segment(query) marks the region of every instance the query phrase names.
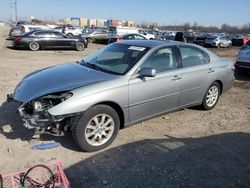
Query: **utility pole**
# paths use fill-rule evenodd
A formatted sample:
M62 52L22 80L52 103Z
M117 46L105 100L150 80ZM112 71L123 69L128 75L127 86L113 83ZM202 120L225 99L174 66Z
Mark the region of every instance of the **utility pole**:
M15 0L15 17L16 23L18 21L17 14L17 0Z

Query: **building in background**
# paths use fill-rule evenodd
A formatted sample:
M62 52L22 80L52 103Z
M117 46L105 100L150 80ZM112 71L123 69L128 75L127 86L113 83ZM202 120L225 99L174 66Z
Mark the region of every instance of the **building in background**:
M80 18L80 27L87 27L88 25L88 18Z
M119 26L125 26L130 27L134 26L134 22L132 21L123 21L116 19L107 19L109 20L103 19L94 19L82 18L73 17L69 18L65 18L60 21L65 25L71 25L77 27L89 27L93 28L98 27L102 27Z
M132 27L134 26L134 22L130 20L128 21L126 21L125 26Z
M62 20L63 24L66 25L72 25L71 20L70 18L65 18L63 19Z
M96 19L96 26L99 27L105 27L105 24L107 20L103 19Z
M77 27L81 26L80 25L80 18L74 17L72 17L71 20L71 25Z
M95 27L96 27L96 19L89 19L88 26L92 28Z

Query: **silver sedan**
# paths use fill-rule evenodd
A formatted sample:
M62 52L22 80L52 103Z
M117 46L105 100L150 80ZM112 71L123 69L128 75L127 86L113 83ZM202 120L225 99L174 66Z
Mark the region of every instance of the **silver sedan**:
M221 94L230 89L234 81L234 66L232 61L220 58L215 54L199 46L177 42L170 42L149 40L141 41L134 40L111 44L101 49L78 62L71 63L47 68L31 73L23 78L12 94L8 95L8 99L17 101L21 104L18 109L26 127L36 129L36 134L47 133L61 136L65 130L71 130L75 141L83 151L95 151L106 147L113 142L119 130L127 126L161 114L185 108L200 105L206 110L214 108Z

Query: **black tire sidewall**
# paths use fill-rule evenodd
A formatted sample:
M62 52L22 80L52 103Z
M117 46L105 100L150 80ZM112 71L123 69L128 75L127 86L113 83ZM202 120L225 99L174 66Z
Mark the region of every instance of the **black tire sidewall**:
M210 110L214 108L219 100L219 99L221 92L220 85L216 82L215 82L211 84L206 91L205 95L204 96L202 106L204 110ZM212 86L216 86L218 90L218 97L216 102L213 106L209 107L206 102L207 95L209 90Z
M109 106L105 105L96 105L87 110L81 117L78 122L73 128L72 133L74 140L81 149L87 152L91 152L100 150L107 147L108 146L113 142L117 135L120 127L120 121L119 117L117 113L114 109ZM107 142L102 145L98 146L93 146L91 145L87 142L84 133L85 135L85 130L88 123L93 117L99 114L101 114L104 113L109 115L113 118L115 125L114 131L112 136L111 137Z
M31 51L35 51L39 50L40 46L38 42L34 41L33 41L29 43L28 46ZM37 44L38 48L37 49L33 49L31 46L32 43L35 44L33 43Z
M76 50L79 51L83 51L85 47L84 43L82 42L76 42ZM82 48L79 48L79 45L82 45Z

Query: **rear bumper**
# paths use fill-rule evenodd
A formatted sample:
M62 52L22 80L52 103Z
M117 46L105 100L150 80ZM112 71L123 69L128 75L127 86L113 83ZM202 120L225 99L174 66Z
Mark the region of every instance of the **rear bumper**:
M235 64L235 68L249 69L250 69L250 61L236 61Z
M27 47L26 43L19 42L15 41L13 41L12 46L14 48L26 48Z

